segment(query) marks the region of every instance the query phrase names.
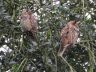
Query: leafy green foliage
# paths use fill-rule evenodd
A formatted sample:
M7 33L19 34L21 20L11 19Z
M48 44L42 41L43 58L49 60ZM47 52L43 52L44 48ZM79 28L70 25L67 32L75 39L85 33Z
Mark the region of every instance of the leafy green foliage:
M7 45L12 51L9 53L8 51L5 55L1 50L0 55L4 56L2 58L2 60L0 57L0 68L1 72L5 72L5 71L9 70L13 72L73 72L71 71L76 72L92 72L96 71L95 64L95 60L96 52L95 54L96 48L96 16L96 12L95 10L96 6L95 2L90 2L90 0L60 0L60 3L56 5L53 5L53 1L51 0L1 0L0 3L0 49L3 45ZM69 49L68 54L67 52L65 56L64 54L65 61L61 58L57 56L57 52L59 48L60 38L59 36L61 28L63 28L68 21L71 20L76 19L76 16L79 17L80 23L79 25L80 29L80 42L73 48ZM22 31L19 20L20 13L23 8L27 8L31 9L33 13L37 13L38 23L39 26L37 35L36 36L37 39L36 44L32 44L31 39L25 34Z

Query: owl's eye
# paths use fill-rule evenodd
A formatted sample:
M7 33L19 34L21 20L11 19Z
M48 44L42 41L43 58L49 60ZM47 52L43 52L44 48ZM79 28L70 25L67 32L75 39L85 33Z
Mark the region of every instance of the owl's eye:
M27 18L28 17L22 16L21 19L26 20Z

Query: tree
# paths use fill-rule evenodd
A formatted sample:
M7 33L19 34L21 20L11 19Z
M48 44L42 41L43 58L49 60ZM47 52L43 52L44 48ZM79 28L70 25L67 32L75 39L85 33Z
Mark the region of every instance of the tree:
M95 1L85 0L0 0L0 48L4 47L4 45L6 49L8 47L12 50L11 52L7 52L5 53L1 51L0 54L1 58L0 59L0 68L1 72L4 72L9 70L12 72L73 72L95 72L96 70L95 66L95 62L96 40L96 24L95 26L96 20L96 14L95 16L96 10L95 12L96 5ZM66 55L64 55L65 61L61 58L57 56L57 52L59 48L60 42L60 31L66 24L69 20L74 19L76 18L74 17L79 17L80 19L80 25L79 23L80 31L80 40L78 44L73 48L70 49ZM23 8L27 8L31 10L37 16L38 26L39 24L38 32L36 38L37 38L37 42L34 44L31 43L26 34L23 34L20 24L19 18L18 18L20 15L20 13Z

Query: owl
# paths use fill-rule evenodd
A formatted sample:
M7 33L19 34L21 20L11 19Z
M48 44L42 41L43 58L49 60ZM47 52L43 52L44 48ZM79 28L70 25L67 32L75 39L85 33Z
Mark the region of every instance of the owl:
M35 39L35 35L38 30L37 27L38 29L37 21L33 15L31 11L32 10L24 9L23 9L21 13L20 20L21 26L24 33L25 31L28 36L31 36L32 39Z
M61 29L60 36L60 47L58 52L58 56L62 56L66 50L72 46L74 46L76 44L79 34L79 30L78 23L74 20L70 21L66 24L66 26Z

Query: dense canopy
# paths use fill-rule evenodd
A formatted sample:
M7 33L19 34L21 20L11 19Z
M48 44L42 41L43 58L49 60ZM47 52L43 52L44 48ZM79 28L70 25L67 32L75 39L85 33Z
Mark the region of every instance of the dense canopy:
M94 0L0 0L0 72L96 72L96 61L95 63L96 57L95 59L96 55L96 1ZM60 31L66 24L69 20L72 20L77 18L79 18L80 24L79 23L80 31L80 35L78 41L78 43L72 48L68 51L68 53L63 56L65 59L65 60L57 56L58 49L60 48ZM20 17L22 9L24 9L25 8L30 9L36 18L37 19L38 27L38 32L36 35L37 41L32 43L27 34L22 32L22 30L19 17Z

